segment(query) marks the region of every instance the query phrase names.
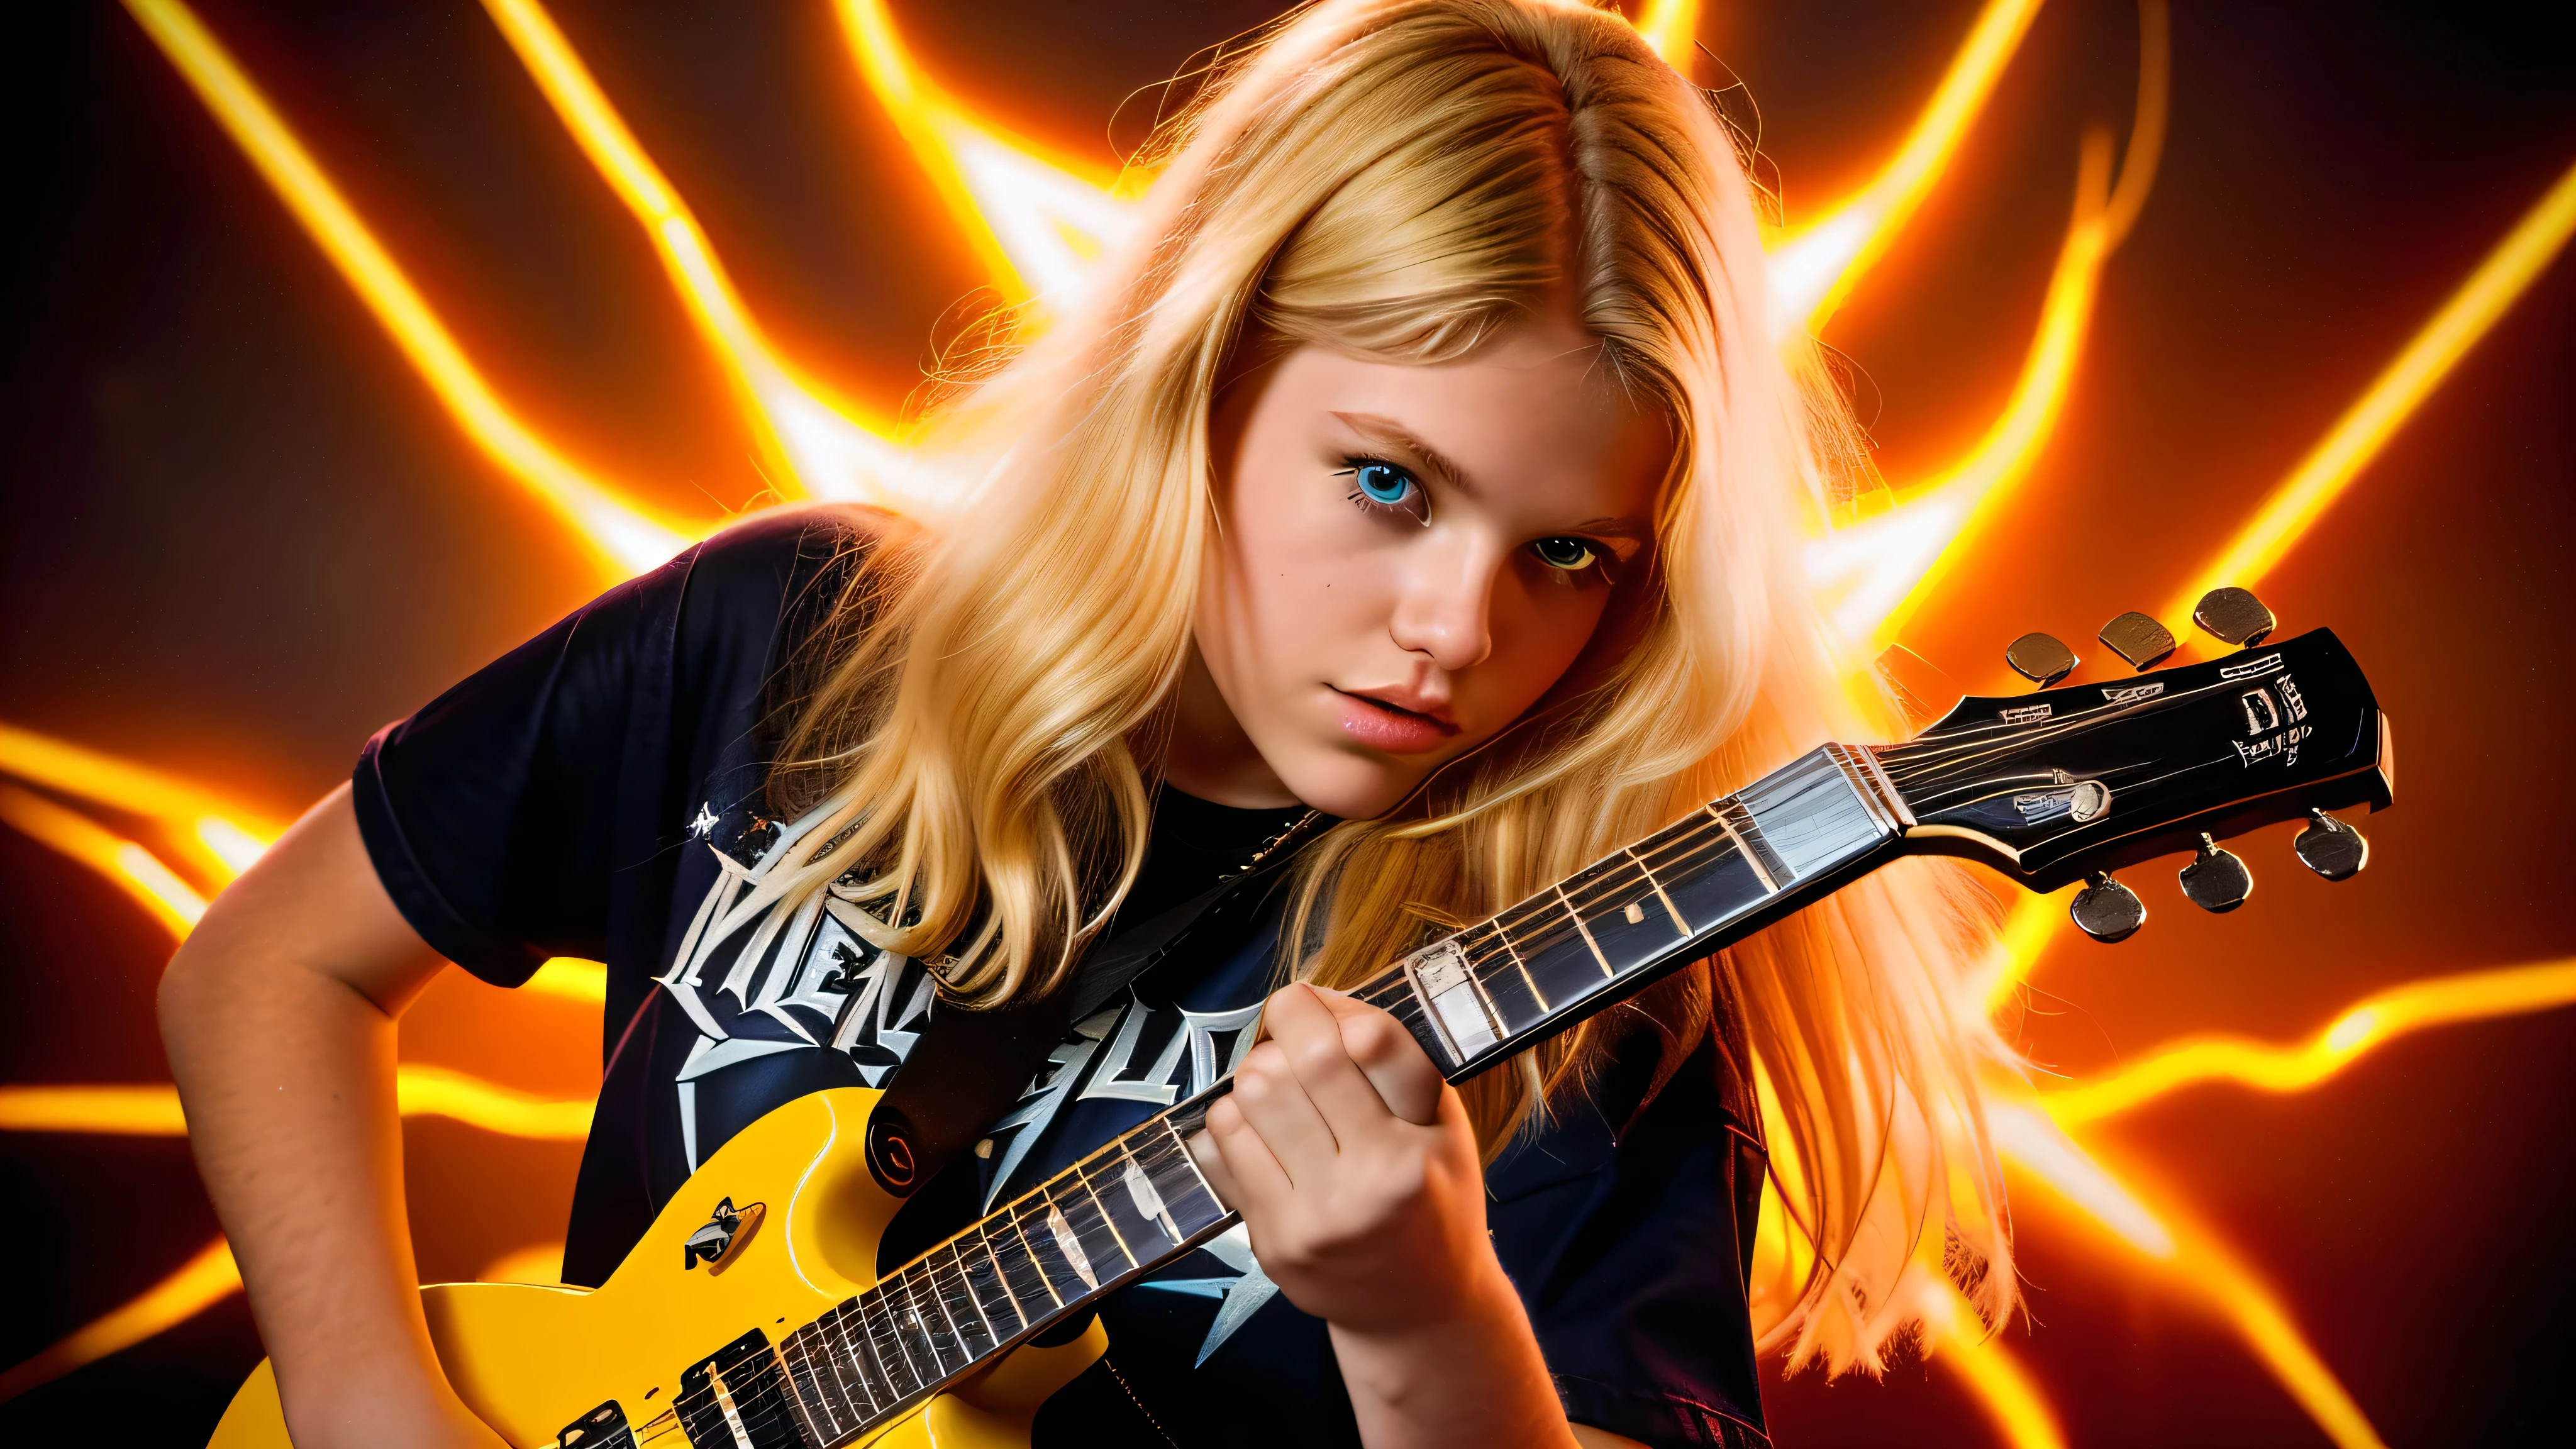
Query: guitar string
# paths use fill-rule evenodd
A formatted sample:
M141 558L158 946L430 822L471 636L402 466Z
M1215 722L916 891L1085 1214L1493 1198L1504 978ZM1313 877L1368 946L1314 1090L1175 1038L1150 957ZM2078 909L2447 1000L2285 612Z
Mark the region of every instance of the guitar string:
M891 1332L904 1355L903 1366L917 1387L897 1398L896 1403L931 1389L992 1354L991 1347L977 1353L956 1323L948 1301L951 1288L961 1293L983 1313L985 1302L962 1267L937 1265L925 1254L882 1282L858 1293L845 1307L856 1306L863 1322L872 1328L881 1323ZM1499 942L1507 949L1523 944L1514 936L1535 921L1544 921L1555 938L1593 906L1629 893L1640 883L1654 890L1663 884L1653 866L1676 872L1692 868L1692 857L1737 844L1732 834L1715 818L1685 818L1616 855L1603 858L1575 874L1599 870L1581 889L1580 903L1561 887L1529 898L1449 938L1461 945L1462 953ZM1055 1174L1001 1210L933 1247L931 1253L945 1249L956 1259L958 1242L975 1237L995 1265L995 1282L1026 1329L1064 1315L1100 1292L1096 1287L1034 1319L1030 1318L999 1257L992 1252L989 1226L999 1219L1016 1216L1016 1210L1060 1184L1077 1183L1091 1200L1090 1209L1116 1234L1114 1220L1083 1169L1122 1150L1131 1159L1140 1155L1130 1139L1150 1136L1148 1129L1166 1123L1164 1113L1121 1135ZM810 1412L782 1344L769 1348L772 1372L748 1398L735 1398L735 1416L741 1419L747 1406L765 1428L787 1411L781 1404L760 1402L792 1395ZM919 1305L922 1288L904 1281L917 1268L927 1280L932 1304L949 1323L950 1354L942 1355L937 1334ZM907 1341L901 1321L887 1322L887 1311L893 1307L883 1290L889 1282L902 1287L913 1303L907 1311L915 1323ZM841 1358L860 1371L856 1382L869 1389L868 1377L851 1344L835 1349L828 1330L817 1333L828 1358ZM1141 1262L1119 1239L1119 1256L1129 1266L1110 1276L1116 1278L1157 1265L1176 1242ZM1363 992L1374 986L1390 988L1404 984L1400 965L1386 970L1360 988ZM926 1381L912 1351L916 1342L931 1364L941 1370L938 1379ZM1143 1150L1158 1157L1180 1150L1168 1143L1148 1142ZM1468 957L1471 969L1480 970L1497 958L1493 952ZM647 1432L647 1440L683 1427L676 1421L664 1429ZM809 1329L821 1329L821 1318L788 1336L790 1341ZM1547 950L1555 943L1553 937L1529 948L1535 952ZM1043 1275L1046 1270L1030 1248L1031 1266ZM1741 804L1739 796L1728 796L1712 805ZM864 1428L882 1410L871 1404L871 1419L861 1423ZM960 1360L955 1369L946 1365L947 1356ZM888 1389L900 1387L889 1378Z
M939 1244L951 1254L952 1267L920 1259L888 1280L902 1286L912 1302L913 1337L932 1365L941 1370L938 1380L925 1380L899 1322L888 1324L904 1357L903 1366L917 1386L895 1402L929 1390L993 1353L992 1347L976 1352L954 1317L952 1292L964 1295L982 1317L987 1339L994 1334L988 1311L957 1246L971 1235L993 1265L993 1281L1025 1331L1065 1314L1100 1291L1096 1287L1032 1320L991 1241L989 1226L1000 1217L1015 1216L1016 1209L1053 1186L1069 1182L1079 1185L1090 1201L1090 1208L1108 1227L1128 1268L1112 1277L1148 1268L1161 1260L1168 1247L1141 1263L1117 1231L1111 1214L1083 1169L1116 1151L1135 1161L1140 1151L1129 1139L1149 1136L1147 1128L1165 1123L1160 1114L1151 1122L1123 1134L1048 1179L1009 1206ZM1531 934L1533 954L1554 948L1569 924L1578 928L1590 907L1632 891L1638 883L1659 890L1663 883L1654 866L1678 873L1692 868L1692 857L1724 847L1738 848L1738 843L1717 819L1688 819L1657 833L1663 837L1585 867L1600 872L1583 887L1580 904L1560 886L1531 897L1449 937L1480 979L1499 958L1495 945L1518 960L1521 934L1543 923L1544 936ZM1963 741L1920 754L1908 746L1897 746L1877 753L1880 766L1896 785L1920 784L1955 775L2017 749L2024 749L2151 708L2166 708L2219 687L2215 684L2152 703L2145 701L2108 713L2089 712L2041 727L2024 727L1979 741ZM782 1345L769 1348L769 1369L747 1396L735 1398L735 1417L751 1427L746 1408L765 1429L787 1415L784 1399L792 1397L811 1415ZM789 1338L813 1329L826 1357L826 1370L839 1371L828 1359L841 1358L855 1370L855 1382L873 1401L874 1392L854 1344L833 1345L832 1335L820 1318ZM943 1356L936 1333L919 1307L920 1286L903 1281L916 1266L926 1281L933 1306L947 1322L951 1351ZM891 1305L881 1283L864 1290L842 1307L857 1307L863 1323L872 1329ZM677 1401L672 1408L648 1423L640 1444L683 1429L686 1413ZM1405 986L1400 964L1363 983L1356 994ZM1150 1140L1142 1150L1159 1155L1173 1149ZM1033 1248L1023 1248L1035 1270L1046 1273ZM882 1410L870 1402L870 1417L857 1427L866 1428ZM1715 804L1742 804L1740 792ZM946 1357L959 1359L957 1368L948 1368ZM806 1354L808 1373L813 1370L811 1353ZM889 1378L888 1389L899 1387Z

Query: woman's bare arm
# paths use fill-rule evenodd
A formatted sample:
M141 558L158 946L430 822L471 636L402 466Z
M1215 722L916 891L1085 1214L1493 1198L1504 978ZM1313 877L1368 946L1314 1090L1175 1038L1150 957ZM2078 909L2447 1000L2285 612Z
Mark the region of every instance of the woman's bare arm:
M411 929L384 891L362 842L346 784L322 800L215 902L172 961L159 990L159 1021L199 1166L241 1267L255 1319L275 1366L290 1430L302 1448L498 1445L501 1441L462 1405L436 1364L422 1310L405 1210L395 1069L397 1017L444 966Z

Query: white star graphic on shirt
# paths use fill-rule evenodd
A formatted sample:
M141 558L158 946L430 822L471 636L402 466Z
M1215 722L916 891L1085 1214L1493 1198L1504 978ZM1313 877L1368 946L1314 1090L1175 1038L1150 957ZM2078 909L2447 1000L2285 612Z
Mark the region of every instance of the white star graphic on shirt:
M1236 1277L1153 1280L1143 1283L1141 1287L1220 1299L1220 1307L1202 1343L1193 1367L1202 1366L1224 1342L1278 1292L1277 1286L1264 1274L1252 1252L1246 1228L1240 1223L1202 1247L1238 1272Z
M704 840L709 839L719 822L717 817L712 813L708 803L702 802L699 812L686 828L700 839Z

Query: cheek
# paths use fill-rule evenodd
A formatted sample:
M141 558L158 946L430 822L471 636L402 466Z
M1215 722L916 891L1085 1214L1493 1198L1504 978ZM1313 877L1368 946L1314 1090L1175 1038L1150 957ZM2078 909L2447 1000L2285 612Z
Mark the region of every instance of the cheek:
M1223 537L1210 549L1211 570L1201 597L1220 599L1221 618L1211 620L1203 604L1202 631L1212 622L1225 644L1202 638L1203 651L1224 648L1238 680L1251 673L1307 678L1333 644L1366 618L1383 593L1383 567L1364 551L1368 538L1352 524L1366 520L1328 488L1313 487L1312 480L1268 479L1255 469L1243 477L1230 500Z
M1572 588L1549 572L1514 571L1499 581L1493 593L1490 625L1494 647L1486 667L1472 672L1483 676L1497 703L1510 702L1514 713L1539 697L1565 673L1591 639L1605 611L1609 596L1606 588Z

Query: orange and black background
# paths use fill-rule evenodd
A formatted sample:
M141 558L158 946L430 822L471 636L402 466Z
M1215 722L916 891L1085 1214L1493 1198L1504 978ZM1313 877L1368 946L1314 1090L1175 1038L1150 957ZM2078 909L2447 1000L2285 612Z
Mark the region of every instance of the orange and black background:
M584 599L596 582L568 535L472 447L123 8L43 0L0 20L6 494L0 512L0 720L193 777L284 818L341 779L366 735ZM2552 6L2451 3L2181 4L2173 15L2172 128L2153 197L2105 280L2080 376L2038 469L1903 639L1970 689L1996 686L2001 644L2031 628L2079 642L2123 609L2159 609L2576 154L2576 34ZM2368 669L2401 743L2398 808L2370 819L2372 869L2332 887L2296 868L2284 826L2237 843L2261 889L2230 917L2191 911L2162 863L2131 872L2155 918L2117 949L2066 936L2040 958L2017 1030L2037 1063L2079 1077L2195 1031L2300 1040L2371 990L2413 978L2576 955L2569 776L2576 263L2559 259L2262 585L2287 630L2331 624ZM2387 1444L2569 1442L2576 1242L2576 1009L2447 1026L2394 1042L2304 1093L2198 1086L2128 1115L2089 1139L2159 1201L2185 1204L2259 1270ZM205 0L198 12L263 84L511 401L563 448L689 517L753 505L765 485L734 407L643 240L474 3ZM558 3L551 11L708 231L776 344L843 392L890 412L913 384L938 324L984 277L857 74L825 3ZM2107 0L2049 4L1926 209L1829 327L1891 479L1928 475L1976 440L2013 384L2060 240L2083 128L2127 129L2137 71L2137 12ZM2029 1215L2022 1240L2031 1317L2004 1332L2075 1444L2311 1444L2325 1437L2215 1314L2061 1216ZM145 1290L217 1229L177 1137L0 1133L0 1361L15 1364ZM1962 0L1717 0L1700 39L1751 91L1792 222L1865 181L1905 131L1978 9ZM0 829L0 1083L166 1082L150 1004L170 935L99 878L23 835ZM1273 12L1263 3L909 3L893 8L923 66L982 111L1106 165L1153 103L1121 99ZM0 1406L7 1442L197 1443L260 1350L240 1297ZM578 1149L416 1117L405 1127L421 1272L443 1281L560 1235ZM405 1055L555 1098L596 1086L597 1010L450 977L405 1023ZM1766 1404L1782 1446L1996 1444L1996 1427L1940 1363L1906 1362L1880 1382L1771 1379Z

